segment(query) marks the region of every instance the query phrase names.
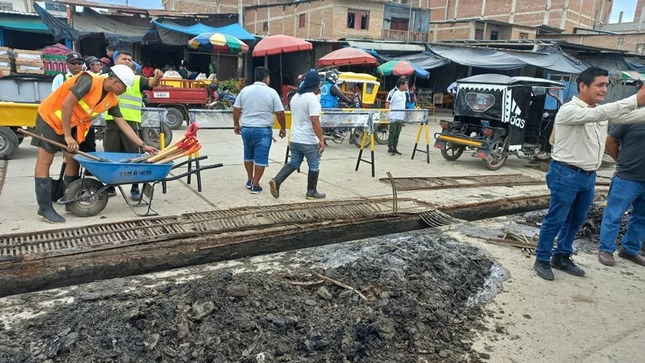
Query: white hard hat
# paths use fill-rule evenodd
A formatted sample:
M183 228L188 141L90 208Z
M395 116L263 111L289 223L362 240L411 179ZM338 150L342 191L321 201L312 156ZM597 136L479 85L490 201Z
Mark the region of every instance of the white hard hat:
M127 87L131 87L134 83L135 75L132 69L128 66L119 64L114 66L109 69L111 69L111 73L124 83Z

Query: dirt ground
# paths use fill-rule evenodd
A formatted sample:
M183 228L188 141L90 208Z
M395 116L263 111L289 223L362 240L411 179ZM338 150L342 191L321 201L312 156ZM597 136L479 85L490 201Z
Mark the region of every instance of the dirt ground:
M481 302L493 294L484 288L493 263L479 248L421 231L411 233L276 255L262 262L248 260L231 264L231 268L194 267L189 272L149 275L94 283L76 287L7 298L0 303L3 325L0 335L0 362L376 362L479 362L489 355L471 350L473 331L484 328L480 323L482 316Z

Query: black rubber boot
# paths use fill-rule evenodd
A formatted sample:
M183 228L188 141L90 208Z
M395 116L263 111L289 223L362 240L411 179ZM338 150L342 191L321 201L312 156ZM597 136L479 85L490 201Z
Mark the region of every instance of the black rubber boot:
M65 222L65 218L60 215L53 209L52 204L51 198L52 192L51 193L52 179L50 178L35 178L35 189L38 205L39 205L38 214L42 219L49 223L61 223Z
M66 191L69 185L81 177L77 176L69 176L65 175L63 179L64 188L64 192ZM65 198L63 195L57 202L57 204L60 204L65 205L65 211L67 212L71 212L68 204L65 203Z
M274 178L269 181L270 191L274 198L279 198L279 190L280 186L296 169L289 164L285 164L282 168Z
M317 191L317 186L319 174L319 171L314 172L309 170L308 175L308 183L307 190L306 199L311 200L319 199L323 199L326 197L325 193L321 193Z

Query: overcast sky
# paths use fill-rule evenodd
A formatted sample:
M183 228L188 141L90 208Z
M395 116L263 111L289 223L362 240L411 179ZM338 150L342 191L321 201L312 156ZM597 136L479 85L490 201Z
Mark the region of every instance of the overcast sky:
M610 17L609 23L618 23L619 15L622 10L623 13L622 22L634 22L635 11L637 0L614 0Z

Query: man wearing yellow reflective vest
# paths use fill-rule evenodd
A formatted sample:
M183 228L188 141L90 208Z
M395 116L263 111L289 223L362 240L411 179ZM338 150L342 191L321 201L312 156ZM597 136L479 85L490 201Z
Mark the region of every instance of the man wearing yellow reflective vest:
M67 152L72 153L77 151L94 119L106 111L115 117L114 121L133 142L143 144L141 140L131 129L122 117L118 105L117 96L123 93L134 81L134 74L131 69L126 66L113 66L107 77L101 77L87 72L83 72L67 80L55 91L39 104L34 132L48 139L67 145ZM38 214L41 218L50 223L62 223L66 220L53 209L50 172L50 167L58 148L50 143L37 139L32 139L31 143L39 148L35 171L35 190L39 207ZM69 154L65 153L66 165L65 176L78 176L79 165ZM151 153L156 153L157 149L145 145L144 150Z
M160 70L155 68L154 77L149 78L138 75L135 75L133 85L118 97L119 107L123 117L137 135L141 135L142 110L143 103L142 98L144 90L150 90L159 84L164 72ZM108 114L106 117L106 130L103 143L104 150L110 152L118 152L139 153L142 144L133 143L131 139L113 122L113 118ZM126 51L119 51L115 60L115 65L123 65L132 68L133 64L132 55ZM142 197L137 184L132 184L130 195L131 199L137 201ZM111 196L116 194L115 188L109 188L107 193Z

